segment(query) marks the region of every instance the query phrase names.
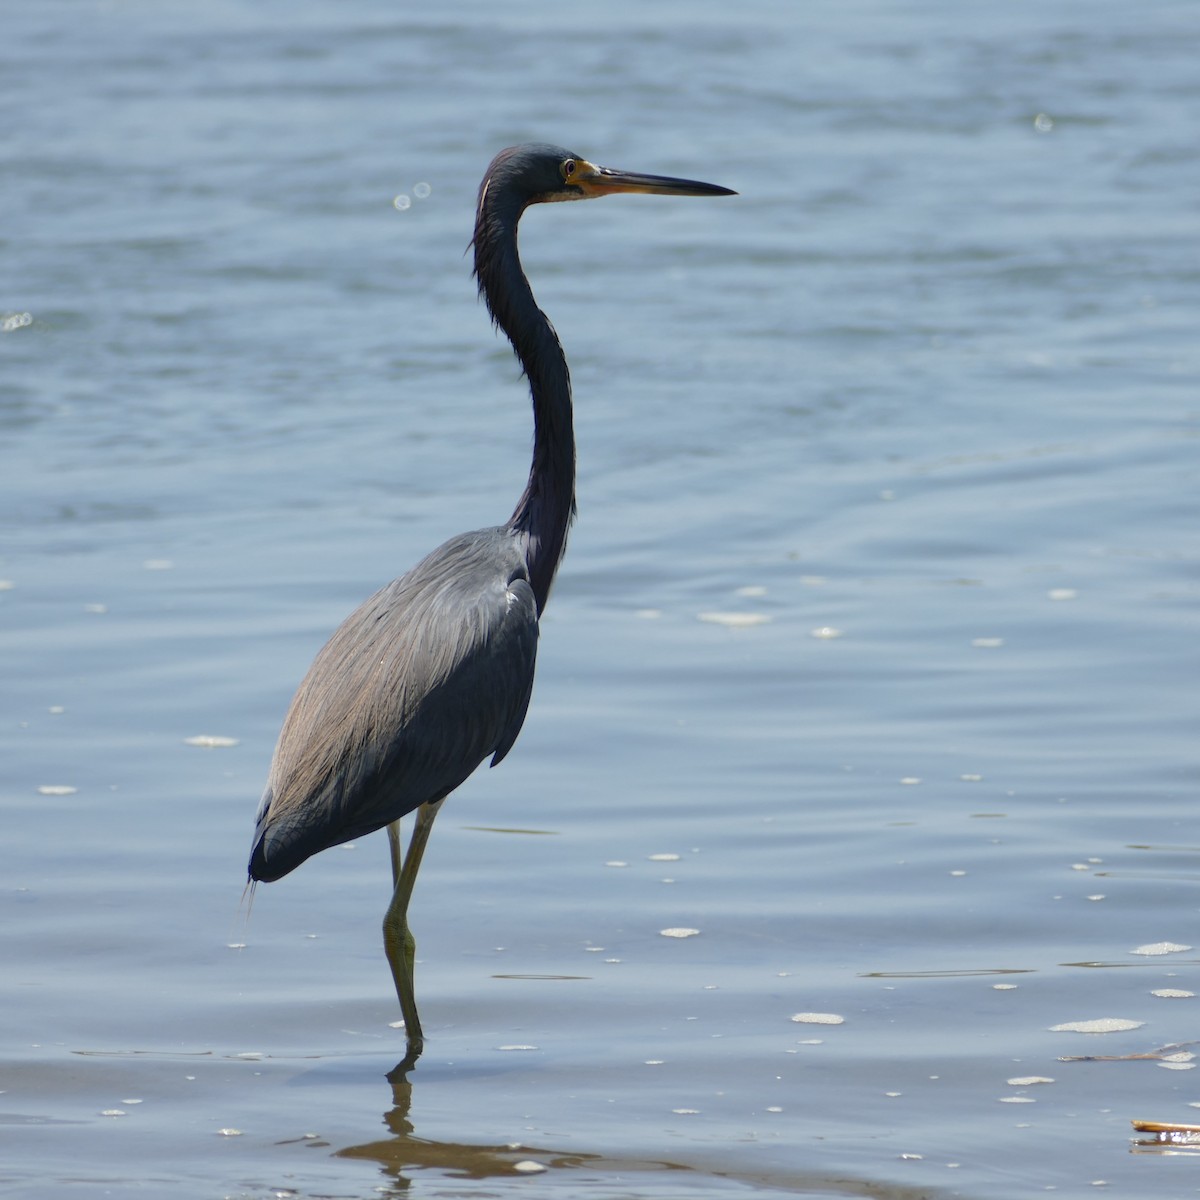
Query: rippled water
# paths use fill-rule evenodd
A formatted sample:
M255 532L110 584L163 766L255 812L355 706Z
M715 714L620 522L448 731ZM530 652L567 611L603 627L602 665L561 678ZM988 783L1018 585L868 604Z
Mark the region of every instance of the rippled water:
M46 3L8 12L0 52L4 213L0 226L0 594L3 852L0 1190L6 1195L371 1196L953 1196L1197 1194L1196 1163L1131 1143L1130 1119L1198 1123L1196 763L1197 155L1200 38L1189 6L879 4L450 5L420 14L388 5ZM286 701L318 646L356 603L450 534L505 518L528 470L529 407L507 346L490 331L464 259L478 177L496 148L550 139L607 164L712 179L741 193L721 202L630 199L533 211L522 229L526 269L572 360L580 451L580 518L545 622L534 703L517 749L457 792L439 819L413 906L428 1051L406 1084L384 1078L403 1050L378 928L390 887L383 835L324 854L239 909L252 816ZM1139 1024L1102 1035L1051 1028L1106 1017Z

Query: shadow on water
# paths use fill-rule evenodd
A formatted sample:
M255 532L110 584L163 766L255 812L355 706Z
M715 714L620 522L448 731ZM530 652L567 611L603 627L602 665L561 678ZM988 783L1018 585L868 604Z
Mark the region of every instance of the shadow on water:
M845 1178L806 1178L789 1173L761 1173L634 1157L626 1158L521 1144L477 1144L428 1140L417 1135L412 1117L413 1085L408 1076L411 1066L405 1059L386 1075L392 1091L390 1108L382 1115L389 1136L336 1150L333 1157L377 1162L392 1185L379 1195L401 1196L409 1192L417 1173L432 1170L457 1179L484 1180L571 1170L580 1183L587 1174L610 1190L617 1179L637 1178L638 1194L643 1195L685 1187L694 1194L729 1194L730 1186L740 1192L771 1192L812 1197L866 1197L875 1200L932 1200L939 1192Z

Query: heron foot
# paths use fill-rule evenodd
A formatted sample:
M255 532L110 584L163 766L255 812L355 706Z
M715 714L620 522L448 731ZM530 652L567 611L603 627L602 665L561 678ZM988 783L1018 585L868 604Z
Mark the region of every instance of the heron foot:
M385 951L391 968L403 1019L408 1051L405 1061L415 1060L423 1048L424 1039L416 1004L414 980L416 946L414 937L402 913L395 913L392 906L385 917L383 928Z

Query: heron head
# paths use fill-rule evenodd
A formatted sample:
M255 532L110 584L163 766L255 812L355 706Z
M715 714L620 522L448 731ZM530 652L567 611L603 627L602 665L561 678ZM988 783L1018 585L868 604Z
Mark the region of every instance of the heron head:
M514 196L522 207L536 203L595 198L620 192L683 196L711 196L736 194L730 189L693 180L618 170L597 165L561 147L547 144L535 143L509 147L498 154L487 171L480 193L480 203L489 194L496 195L498 190Z

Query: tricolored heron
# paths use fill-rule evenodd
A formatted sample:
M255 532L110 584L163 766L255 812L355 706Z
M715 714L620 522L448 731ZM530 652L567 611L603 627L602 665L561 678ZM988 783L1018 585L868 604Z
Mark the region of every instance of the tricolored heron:
M676 196L729 196L731 190L702 182L607 169L556 146L532 143L502 150L489 166L479 190L473 243L475 275L491 316L510 341L529 381L534 415L534 447L528 483L506 524L455 536L365 602L344 621L315 659L287 711L258 813L249 865L250 882L278 880L320 850L388 828L394 891L383 921L384 942L405 1024L410 1065L424 1044L413 988L415 944L407 922L407 910L430 829L444 799L489 756L493 767L511 750L525 718L533 683L540 621L575 511L575 451L570 380L565 356L550 322L538 307L518 258L517 225L526 208L535 203L593 198L623 192ZM401 851L400 818L415 811L415 825L406 854Z

